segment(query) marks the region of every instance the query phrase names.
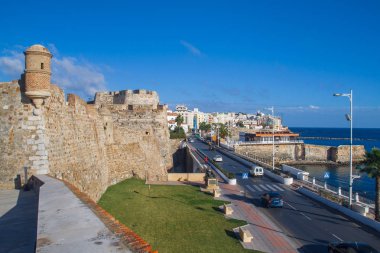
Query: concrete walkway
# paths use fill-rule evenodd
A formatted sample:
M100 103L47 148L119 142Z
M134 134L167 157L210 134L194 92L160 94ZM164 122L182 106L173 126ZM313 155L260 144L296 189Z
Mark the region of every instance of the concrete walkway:
M64 183L51 177L42 175L37 177L44 182L40 189L37 238L37 252L61 253L72 252L89 252L93 253L100 252L131 252L101 221L91 210L87 205L83 204L67 187Z
M244 220L248 222L247 228L253 236L253 240L249 243L241 243L246 248L252 249L264 252L277 253L292 253L298 252L297 247L286 235L286 234L257 209L252 203L249 203L249 199L242 194L240 187L236 185L234 186L223 183L219 183L221 191L221 195L218 199L230 201L233 211L232 215L227 216L235 219Z
M0 252L15 253L34 253L35 251L36 236L37 230L37 219L38 197L34 191L12 190L0 190Z

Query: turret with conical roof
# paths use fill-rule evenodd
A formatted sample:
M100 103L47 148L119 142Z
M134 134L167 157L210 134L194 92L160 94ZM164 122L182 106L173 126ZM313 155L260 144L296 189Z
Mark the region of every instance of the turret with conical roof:
M37 44L30 47L24 52L25 56L25 86L26 94L33 102L37 108L40 108L46 98L50 97L50 91L49 89L51 81L51 61L52 55L46 47Z

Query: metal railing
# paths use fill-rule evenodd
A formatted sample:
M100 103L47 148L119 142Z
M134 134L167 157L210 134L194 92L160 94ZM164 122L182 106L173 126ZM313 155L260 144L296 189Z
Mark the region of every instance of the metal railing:
M229 145L249 145L266 144L273 144L273 141L271 140L263 140L261 141L238 141L230 142ZM274 144L301 144L305 142L302 140L276 140L275 139Z
M349 194L347 190L343 189L340 187L333 186L328 184L315 178L307 179L309 180L298 181L305 184L315 190L318 191L322 189L327 191L339 198L341 198L347 200L349 199ZM374 209L374 201L370 199L360 196L358 192L356 192L353 199L354 201L355 202L366 205L371 209Z

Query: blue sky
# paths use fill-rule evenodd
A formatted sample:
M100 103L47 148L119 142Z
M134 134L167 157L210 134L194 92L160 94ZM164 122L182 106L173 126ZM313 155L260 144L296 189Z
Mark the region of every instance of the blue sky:
M0 1L2 12L0 16L0 81L6 81L18 78L23 69L23 51L27 46L38 43L47 46L53 53L53 80L67 92L79 93L85 100L98 90L149 89L159 92L161 102L173 107L177 102L208 112L220 111L253 112L274 105L277 115L282 116L285 124L291 126L342 127L349 126L343 115L349 111L348 98L334 98L332 93L354 91L354 127L380 127L380 1L374 1L222 1L92 1L90 5L88 1Z

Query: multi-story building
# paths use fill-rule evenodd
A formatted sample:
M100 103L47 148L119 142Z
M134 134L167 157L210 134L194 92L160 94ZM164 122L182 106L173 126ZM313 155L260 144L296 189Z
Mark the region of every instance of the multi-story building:
M170 130L174 130L177 124L176 123L175 119L176 119L178 115L179 114L172 111L173 110L168 110L167 112L167 116L168 126Z

